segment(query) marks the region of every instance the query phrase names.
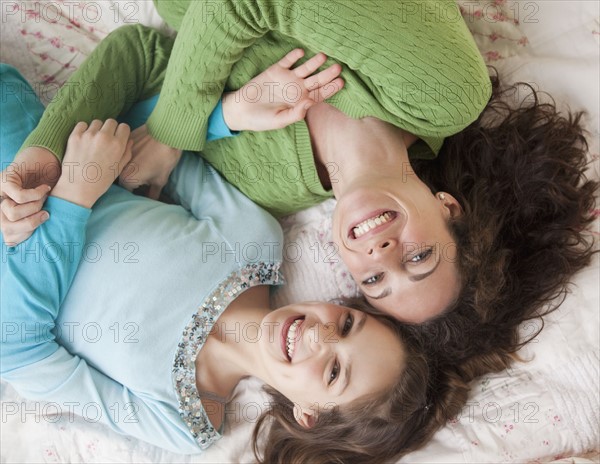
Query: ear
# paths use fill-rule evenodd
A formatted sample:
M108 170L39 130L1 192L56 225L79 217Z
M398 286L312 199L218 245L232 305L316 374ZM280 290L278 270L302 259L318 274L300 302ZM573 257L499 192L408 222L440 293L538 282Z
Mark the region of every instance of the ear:
M294 411L293 409L294 417L299 425L306 429L312 428L316 422L316 416L313 410L304 411L298 404L294 404Z
M461 216L463 212L462 206L460 204L453 196L448 193L444 192L437 192L436 197L443 205L445 209L448 218L453 218Z

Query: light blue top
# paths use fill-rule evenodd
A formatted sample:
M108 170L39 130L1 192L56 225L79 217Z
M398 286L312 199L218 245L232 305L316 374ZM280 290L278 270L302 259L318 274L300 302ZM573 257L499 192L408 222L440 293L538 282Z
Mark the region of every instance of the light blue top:
M221 436L209 423L196 391L194 362L214 321L238 294L253 285L279 283L278 269L281 257L281 231L277 223L195 156L185 154L170 179L166 191L184 207L167 205L133 195L115 186L90 210L52 197L44 204L51 217L26 242L12 249L3 245L0 273L1 373L24 397L50 401L60 413L82 415L92 422L101 422L122 433L128 434L177 452L197 453ZM0 83L7 91L0 103L0 114L11 114L0 123L0 158L4 169L41 117L44 109L30 86L14 67L0 63ZM144 123L158 96L136 104L121 120L130 124L132 129ZM211 114L209 132L210 139L235 135L225 124L220 104Z
M51 196L45 206L51 217L28 240L15 248L2 247L1 290L2 342L1 373L24 397L55 402L62 411L77 414L121 432L180 453L198 453L221 435L209 423L196 389L194 362L210 329L227 305L244 290L257 284L281 284L279 270L283 241L279 223L228 183L198 157L185 152L165 191L182 206L162 204L114 186L90 210Z

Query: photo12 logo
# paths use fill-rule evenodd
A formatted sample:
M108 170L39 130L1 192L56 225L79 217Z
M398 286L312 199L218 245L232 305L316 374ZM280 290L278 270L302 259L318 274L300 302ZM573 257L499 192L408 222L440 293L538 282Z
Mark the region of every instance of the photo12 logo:
M15 420L22 423L56 423L60 421L74 422L78 416L82 420L89 423L97 423L105 417L114 423L139 423L138 413L141 408L134 402L103 404L92 402L81 403L76 401L62 402L16 401L2 401L1 406L1 424L8 424Z
M113 23L134 24L139 23L140 1L71 1L67 0L53 1L25 1L2 1L1 3L2 24L12 20L22 23L39 23L44 22L52 24L62 22L78 27L82 21L89 24L95 24L102 20L107 23Z

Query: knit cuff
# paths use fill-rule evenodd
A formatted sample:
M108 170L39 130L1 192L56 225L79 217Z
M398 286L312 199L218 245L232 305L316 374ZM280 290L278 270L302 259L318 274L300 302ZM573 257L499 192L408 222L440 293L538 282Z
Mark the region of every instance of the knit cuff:
M55 118L51 117L43 120L38 126L25 140L19 151L23 150L30 147L41 147L51 151L62 163L66 149L66 143L73 129L72 123L61 118Z
M206 141L208 125L208 115L183 113L180 108L168 107L159 99L157 105L147 121L148 132L157 140L171 147L183 150L198 152L203 149Z

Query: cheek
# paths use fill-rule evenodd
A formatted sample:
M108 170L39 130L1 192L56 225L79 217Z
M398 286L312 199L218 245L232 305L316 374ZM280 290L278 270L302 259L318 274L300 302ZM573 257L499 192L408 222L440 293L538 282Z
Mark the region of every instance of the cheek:
M415 220L407 223L402 233L402 242L405 247L410 246L417 248L431 240L437 235L434 233L435 227L428 227L424 224L424 220L419 221Z
M357 253L351 253L346 250L340 249L339 253L339 257L343 263L354 277L357 278L357 276L365 272L365 266L364 259Z
M303 389L310 388L316 389L322 380L324 371L322 366L320 366L316 363L309 363L305 360L298 365L292 366L288 363L272 363L271 368L273 371L273 381L280 385L271 385L276 388L279 386L284 387L289 390L302 391Z
M301 373L295 373L292 378L284 379L280 379L279 385L271 385L287 397L291 401L304 407L305 407L321 400L322 392L321 388L319 388L314 377L310 377Z
M415 247L421 247L424 245L436 245L443 246L452 241L452 239L448 232L445 220L439 213L424 217L419 220L412 221L407 224L402 233L402 242L406 245L412 244Z
M444 245L441 251L442 255L442 258L456 266L458 253L457 245L454 241L450 241ZM458 272L456 269L453 271Z

